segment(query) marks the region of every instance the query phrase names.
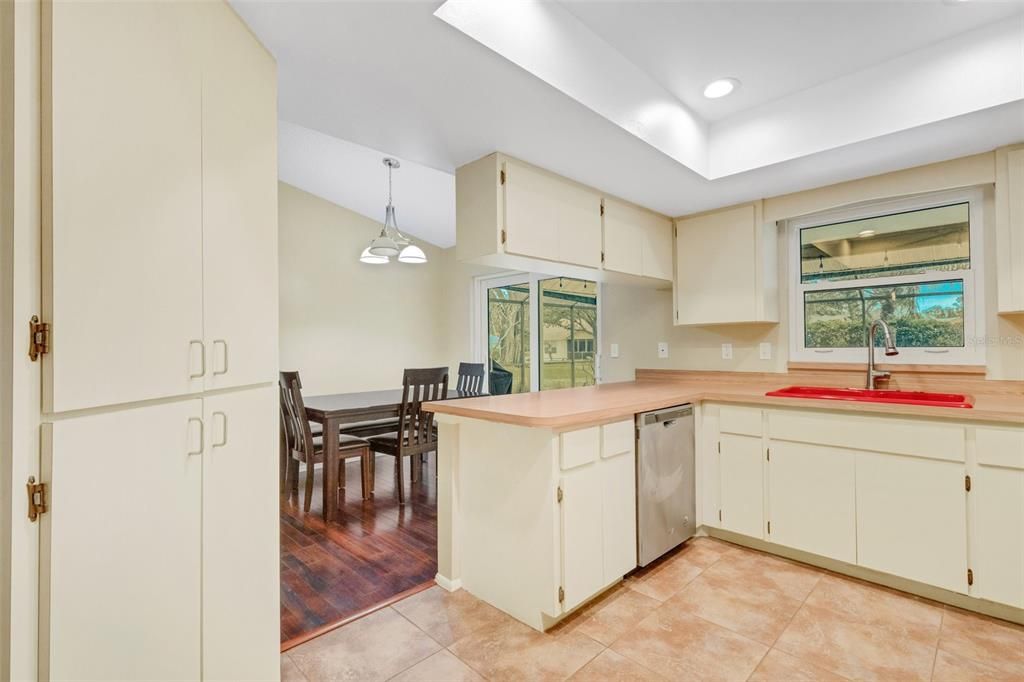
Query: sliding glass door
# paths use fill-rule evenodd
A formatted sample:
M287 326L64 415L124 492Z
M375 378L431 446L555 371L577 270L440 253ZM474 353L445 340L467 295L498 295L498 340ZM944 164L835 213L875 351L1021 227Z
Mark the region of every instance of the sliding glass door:
M531 292L529 279L522 282L487 288L487 323L488 365L492 393L512 393L529 392L531 383L530 352L530 322Z
M539 368L541 390L594 385L596 381L596 350L598 341L597 318L597 284L592 281L562 277L539 280L540 315L539 320L541 354Z
M483 301L484 350L489 376L489 391L496 394L594 385L599 377L598 329L599 325L598 286L594 281L564 277L524 274L499 278L481 279L479 292Z

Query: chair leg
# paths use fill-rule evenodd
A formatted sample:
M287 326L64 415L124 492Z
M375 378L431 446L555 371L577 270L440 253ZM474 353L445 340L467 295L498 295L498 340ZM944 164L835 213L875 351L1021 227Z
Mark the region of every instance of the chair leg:
M288 465L289 469L288 475L289 481L289 487L290 493L298 494L299 465L299 461L290 456Z
M419 455L414 455L409 457L410 465L410 475L411 483L418 483L420 480L420 467L421 461Z
M361 452L360 461L361 483L362 499L365 500L369 499L371 491L370 464L370 460L372 453L367 447Z
M311 501L313 489L315 465L307 460L306 465L305 493L304 502L304 511L308 513L311 508Z
M395 459L396 463L396 488L397 488L399 504L403 506L405 502L404 479L402 461L402 455L397 455Z
M347 480L346 473L346 458L341 455L339 463L339 474L338 489L345 489Z

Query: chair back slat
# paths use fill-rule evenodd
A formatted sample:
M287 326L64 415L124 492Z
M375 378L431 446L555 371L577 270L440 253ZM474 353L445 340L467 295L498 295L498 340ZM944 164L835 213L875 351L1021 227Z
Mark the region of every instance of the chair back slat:
M400 408L400 427L399 442L401 448L418 449L437 441L433 428L433 414L422 409L424 403L447 398L449 372L447 367L420 369L406 369L403 378L402 402Z
M289 432L291 441L290 447L292 451L298 454L299 459L307 463L314 461L315 450L312 433L307 418L301 391L301 382L297 372L281 372L282 390L283 401L290 426Z
M485 366L483 363L470 363L460 362L458 372L456 390L462 395L475 393L482 394L484 389L484 383L486 375Z

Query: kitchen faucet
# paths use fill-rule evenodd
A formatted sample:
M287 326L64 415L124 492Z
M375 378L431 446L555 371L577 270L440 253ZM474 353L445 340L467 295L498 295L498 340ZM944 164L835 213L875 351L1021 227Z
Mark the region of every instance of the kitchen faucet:
M899 352L895 345L890 328L886 322L880 318L873 321L870 326L868 334L868 360L867 367L866 388L874 391L876 379L883 378L888 378L891 376L889 372L875 370L875 362L874 343L877 327L881 326L884 334L885 352L886 356L897 356Z

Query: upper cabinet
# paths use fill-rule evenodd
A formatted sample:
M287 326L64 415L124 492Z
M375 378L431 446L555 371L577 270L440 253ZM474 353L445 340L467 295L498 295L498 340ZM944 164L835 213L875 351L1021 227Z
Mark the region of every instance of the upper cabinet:
M276 64L268 52L257 42L226 3L200 3L208 18L202 23L211 35L204 71L202 96L203 240L203 289L204 335L209 361L206 383L208 389L247 385L276 380L266 371L278 366L277 304L278 288L277 230L278 226Z
M996 219L998 298L998 309L1000 313L1024 313L1024 145L998 149L995 154L996 166L995 201Z
M763 223L761 201L754 203L676 220L675 325L703 325L760 322L779 322L776 225Z
M459 168L456 174L457 230L456 251L458 260L520 269L543 270L545 262L579 269L580 276L602 280L622 276L637 281L670 281L672 272L671 221L667 218L608 196L588 187L499 153L495 153Z
M44 3L43 146L43 321L50 324L52 339L43 363L43 409L51 413L194 393L209 388L272 381L277 339L276 80L273 61L229 8L221 3L59 3Z
M672 277L673 257L672 253L673 229L671 219L613 198L605 198L603 206L604 269L612 271L670 281Z

